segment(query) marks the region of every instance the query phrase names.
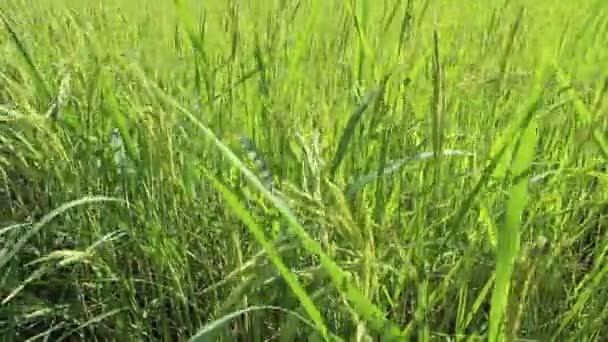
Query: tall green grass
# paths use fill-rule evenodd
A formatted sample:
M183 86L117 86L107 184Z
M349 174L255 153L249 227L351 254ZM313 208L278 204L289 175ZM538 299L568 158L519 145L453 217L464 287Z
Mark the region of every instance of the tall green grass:
M608 7L600 1L566 2L482 1L472 2L409 0L285 1L163 2L17 1L2 3L0 90L0 333L4 341L70 340L315 341L490 340L495 341L600 340L606 337L608 295L602 286L606 272L606 119L608 79L602 63L607 56Z

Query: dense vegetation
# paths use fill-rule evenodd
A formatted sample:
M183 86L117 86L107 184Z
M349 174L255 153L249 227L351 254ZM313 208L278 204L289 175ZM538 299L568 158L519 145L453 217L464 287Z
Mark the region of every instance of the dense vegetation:
M607 237L606 144L608 33L606 1L432 1L428 0L264 1L133 1L13 0L0 3L0 251L0 334L2 341L47 340L125 341L236 340L246 341L341 340L347 341L390 340L602 340L608 337Z

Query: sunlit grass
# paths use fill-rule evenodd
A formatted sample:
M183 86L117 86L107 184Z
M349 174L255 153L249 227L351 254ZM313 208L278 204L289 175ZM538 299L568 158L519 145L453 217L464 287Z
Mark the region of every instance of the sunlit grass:
M607 76L602 64L608 56L607 7L601 1L532 3L521 1L436 2L424 1L252 1L198 2L36 1L14 0L1 5L0 120L0 332L4 340L266 340L494 340L597 340L607 336L608 296L602 285L606 274L605 190Z

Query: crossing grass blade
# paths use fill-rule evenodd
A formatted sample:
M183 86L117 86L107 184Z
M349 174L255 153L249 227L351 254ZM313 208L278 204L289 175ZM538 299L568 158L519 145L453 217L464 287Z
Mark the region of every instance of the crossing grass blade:
M596 144L600 149L601 152L604 159L604 160L608 161L608 143L606 140L605 133L604 133L599 129L595 129L593 132L593 138Z
M566 91L570 97L571 97L578 115L578 120L583 124L589 124L592 122L593 118L592 114L585 103L581 99L579 95L575 89L573 89L568 76L559 65L555 60L553 64L559 84L566 89Z
M518 14L512 25L508 35L505 40L504 45L504 50L500 57L499 66L499 82L496 89L498 96L496 96L492 105L492 113L497 115L499 101L502 101L505 84L505 81L509 64L509 60L512 56L516 37L521 28L525 12L525 7L520 7ZM509 1L510 0L506 0L505 7Z
M461 224L467 214L474 204L477 197L490 180L491 176L499 165L502 156L506 153L508 145L503 145L490 160L487 165L482 171L482 172L474 186L467 194L461 204L446 225L448 230L447 234L443 239L446 244L451 242L452 238L459 232Z
M350 198L367 185L379 179L396 173L411 163L425 161L434 158L434 152L426 151L428 152L422 152L414 156L391 161L385 163L389 165L380 164L380 169L358 177L346 186L345 195ZM442 157L462 156L473 157L473 153L464 151L447 149L440 153Z
M310 254L318 256L321 264L329 276L334 286L354 305L354 309L369 323L370 328L382 336L384 340L393 341L404 338L403 334L396 325L387 319L382 311L361 293L359 289L353 285L350 274L337 265L322 249L320 244L309 236L285 202L273 194L252 171L248 169L238 157L207 127L191 113L169 96L155 84L149 81L141 69L136 65L131 65L130 69L134 70L136 76L154 93L164 102L170 105L189 119L196 127L200 129L206 139L210 140L215 146L234 166L238 168L251 183L256 188L263 194L286 219L295 235ZM370 100L365 102L369 104Z
M607 273L606 186L608 84L604 67L608 50L608 2L603 0L551 3L508 0L463 2L422 0L262 1L166 1L143 7L144 1L11 0L2 2L0 24L0 292L0 335L25 340L185 340L195 335L204 340L341 340L481 340L491 338L506 340L596 340L608 335L605 282ZM125 198L124 204L94 203L68 210L40 227L35 224L53 208L90 194ZM548 247L538 259L528 252L536 236L546 237ZM547 81L538 82L542 59L549 59ZM262 243L252 232L252 224L264 232ZM264 246L274 247L274 263ZM234 139L248 136L256 145ZM523 167L533 152L535 162Z
M68 202L53 210L44 216L19 238L17 242L10 248L6 247L0 251L0 270L2 270L7 263L15 256L26 243L46 225L52 220L70 209L79 206L87 204L105 202L124 202L123 200L115 198L103 196L91 196Z
M238 196L233 193L214 176L205 169L204 175L223 196L238 217L242 220L256 240L264 249L273 263L299 300L314 323L315 327L323 337L327 339L329 332L320 312L316 307L294 274L290 271L281 258L274 246L266 238L263 230L255 221L244 206L239 201Z

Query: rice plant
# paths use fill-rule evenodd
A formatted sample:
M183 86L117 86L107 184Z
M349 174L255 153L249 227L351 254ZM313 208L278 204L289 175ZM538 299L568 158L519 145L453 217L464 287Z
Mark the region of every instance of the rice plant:
M608 294L605 288L608 249L606 184L608 79L604 66L608 56L608 5L603 1L481 1L471 2L411 0L287 1L131 1L13 0L0 4L0 244L0 341L158 341L476 341L600 341L608 338Z

